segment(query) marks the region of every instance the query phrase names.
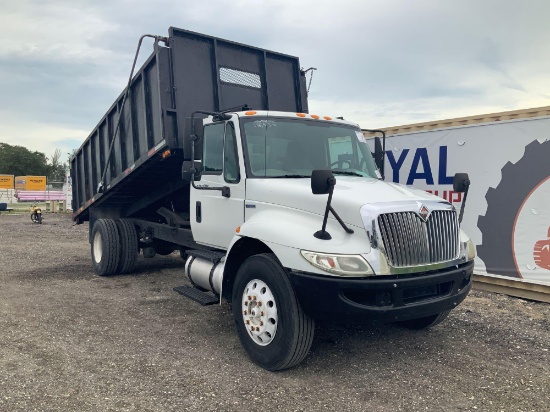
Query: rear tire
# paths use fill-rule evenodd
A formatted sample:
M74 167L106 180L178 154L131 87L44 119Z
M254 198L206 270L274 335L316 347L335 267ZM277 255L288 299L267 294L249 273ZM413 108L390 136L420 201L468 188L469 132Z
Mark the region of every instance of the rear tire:
M420 330L429 328L437 325L447 318L451 310L447 310L437 314L425 317L403 321L395 322L399 325L406 328L414 330Z
M254 363L268 370L275 371L290 368L300 363L307 355L313 341L315 322L305 314L300 306L287 274L274 255L270 254L261 254L250 257L242 264L237 273L232 293L232 309L239 337L246 351Z
M131 221L127 219L117 219L116 223L120 240L120 255L116 273L122 274L131 272L134 269L139 249L138 248L138 239L135 227Z
M110 219L97 219L92 229L91 253L93 266L96 273L101 276L108 276L116 273L120 257L120 238L117 227L114 220Z

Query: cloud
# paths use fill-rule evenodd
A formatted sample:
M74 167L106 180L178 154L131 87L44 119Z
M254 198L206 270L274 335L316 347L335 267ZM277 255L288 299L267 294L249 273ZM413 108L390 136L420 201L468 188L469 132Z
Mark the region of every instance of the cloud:
M356 120L366 127L379 127L550 104L550 51L547 46L550 42L546 18L550 11L550 3L541 0L507 2L505 8L498 0L449 2L435 0L403 1L370 0L361 2L346 0L337 2L321 0L253 2L241 0L186 1L106 0L39 1L21 0L4 3L0 20L0 141L16 141L25 136L30 149L37 150L43 143L85 138L125 86L139 36L145 33L167 35L170 25L296 56L304 67L316 66L310 93L311 110ZM139 63L152 51L151 40L145 40Z
M63 155L62 160L65 160L65 153L71 153L73 149L78 148L87 136L89 132L88 130L73 128L53 123L36 122L31 119L11 119L8 123L4 114L0 111L0 131L1 141L8 144L13 145L23 146L32 151L37 151L45 153L48 158L52 156L56 149L60 149Z

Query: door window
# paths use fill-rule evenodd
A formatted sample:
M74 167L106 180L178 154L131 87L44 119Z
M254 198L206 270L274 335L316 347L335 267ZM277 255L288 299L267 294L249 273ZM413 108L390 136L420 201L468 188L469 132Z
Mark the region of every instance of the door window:
M232 124L228 123L226 127L225 141L224 152L224 178L226 182L231 183L237 183L240 179L236 140L235 131Z
M223 167L223 156L224 134L225 123L217 123L215 124L208 125L204 127L203 148L203 173L213 175L221 175Z

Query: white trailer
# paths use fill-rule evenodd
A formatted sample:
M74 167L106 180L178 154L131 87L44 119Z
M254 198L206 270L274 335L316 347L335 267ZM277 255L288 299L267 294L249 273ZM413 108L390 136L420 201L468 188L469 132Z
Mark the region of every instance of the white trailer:
M549 292L550 281L550 107L539 108L483 115L385 128L387 157L385 162L386 180L409 185L440 196L456 205L462 200L462 194L452 191L452 176L454 171L467 171L472 181L468 197L468 205L464 216L463 227L476 246L475 274L484 275L479 282L496 284L499 292L504 286L520 289L510 293L527 297L534 297L534 293ZM548 300L549 296L538 295L541 300Z

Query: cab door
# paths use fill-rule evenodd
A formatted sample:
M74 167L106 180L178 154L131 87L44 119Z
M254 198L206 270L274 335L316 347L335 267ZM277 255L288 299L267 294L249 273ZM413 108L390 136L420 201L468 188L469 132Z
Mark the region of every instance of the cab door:
M191 187L191 201L190 208L192 232L195 242L225 249L229 246L237 228L244 222L245 176L244 169L239 161L239 152L242 157L237 138L239 131L233 121L207 124L204 128L202 148L202 160L203 172L201 181L196 183L199 189ZM203 190L199 188L221 188L226 186L229 190L229 197L224 197L221 190Z

